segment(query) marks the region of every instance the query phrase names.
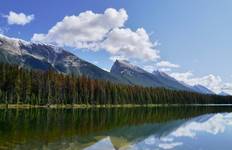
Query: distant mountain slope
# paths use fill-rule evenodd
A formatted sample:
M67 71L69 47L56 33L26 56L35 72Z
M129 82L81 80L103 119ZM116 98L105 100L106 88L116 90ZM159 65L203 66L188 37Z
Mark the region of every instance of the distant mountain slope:
M137 66L131 64L127 61L120 60L116 60L111 69L111 73L125 80L131 84L136 85L146 86L149 87L163 87L172 89L181 90L191 91L191 89L187 87L186 87L173 78L164 73L158 71L153 73L153 74L148 72Z
M192 91L192 89L187 86L186 86L174 78L170 76L164 72L156 71L154 71L153 74L154 75L165 85L173 89L176 89L188 91Z
M79 75L85 75L91 77L91 78L109 80L114 81L118 81L118 79L109 73L94 65L79 58L73 54L61 48L56 47L52 45L32 43L18 39L6 37L7 36L0 35L0 62L20 65L21 67L42 70L53 70L62 73L72 74Z
M227 93L223 91L221 92L217 95L224 96L229 96L231 95Z
M199 85L196 85L192 86L192 89L197 92L199 93L206 94L216 94L214 92L203 86L198 84Z

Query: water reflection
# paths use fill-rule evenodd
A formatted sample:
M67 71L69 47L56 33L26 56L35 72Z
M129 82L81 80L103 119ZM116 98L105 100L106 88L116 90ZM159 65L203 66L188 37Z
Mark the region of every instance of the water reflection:
M186 122L180 126L172 132L167 135L161 137L157 137L156 133L155 133L142 141L129 146L127 149L147 149L145 150L154 149L184 149L182 150L189 149L213 149L217 150L220 149L227 150L231 149L230 145L232 133L232 113L215 113L217 114L204 115L194 118Z
M90 109L29 109L25 110L5 109L0 110L0 149L76 149L95 150L138 149L138 150L145 149L211 149L229 149L227 146L232 135L232 118L231 109L228 107L160 107L156 108L132 108ZM214 144L223 143L219 148ZM213 144L211 141L215 141Z

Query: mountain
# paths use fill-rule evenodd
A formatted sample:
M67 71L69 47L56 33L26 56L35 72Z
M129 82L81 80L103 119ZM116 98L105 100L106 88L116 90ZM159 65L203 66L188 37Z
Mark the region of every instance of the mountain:
M211 91L201 86L190 87L185 85L163 72L155 71L152 73L150 73L137 66L131 64L127 61L122 61L116 60L112 67L110 73L88 62L81 59L75 55L69 52L62 48L53 45L40 43L34 43L15 38L11 38L0 34L0 63L16 64L24 68L40 70L45 71L50 70L65 74L84 75L94 79L108 80L113 82L126 84L133 85L138 85L148 87L162 87L171 89L189 91L193 91L201 93L211 93Z
M195 92L203 94L216 94L214 92L203 86L198 84L199 85L196 85L192 86L192 88Z
M142 69L129 63L130 62L120 60L116 60L112 67L111 68L110 72L118 77L123 79L127 81L129 83L133 85L154 86L155 84L157 88L159 86L160 86L163 84L155 80L152 74L148 73Z
M180 90L191 91L191 89L183 85L173 78L162 72L159 72L157 71L153 73L150 73L137 66L131 64L127 61L123 60L116 60L112 67L110 72L116 76L125 80L128 82L133 85L139 85L149 87L162 87L172 89Z
M173 89L183 90L188 91L192 91L192 89L187 86L186 86L174 78L170 76L164 72L157 71L153 71L153 75L157 77L155 78L157 78L165 85Z
M231 95L227 93L223 91L221 92L217 95L224 96L229 96Z
M79 75L83 75L88 76L95 79L101 79L114 81L121 82L115 77L109 73L94 65L79 58L75 55L61 48L51 45L39 43L34 43L14 38L10 38L0 34L0 62L3 63L16 64L22 67L30 69L34 69L46 71L47 70L52 70L61 73Z

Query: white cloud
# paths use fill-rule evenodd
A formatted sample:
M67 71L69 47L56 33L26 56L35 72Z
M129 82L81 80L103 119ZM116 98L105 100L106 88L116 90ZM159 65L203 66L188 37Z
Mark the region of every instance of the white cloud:
M156 64L158 66L156 67L169 68L179 68L180 66L176 64L171 63L168 61L161 61Z
M152 65L148 64L148 66L146 63L144 66L143 64L143 69L151 73L155 70L156 70L156 67Z
M155 48L156 44L151 41L149 36L146 31L142 28L138 28L136 31L132 31L131 29L124 27L124 25L128 18L127 12L123 9L116 10L112 8L107 8L103 14L97 13L91 12L93 11L88 11L81 13L77 16L66 16L63 20L59 22L49 30L47 34L34 34L31 41L35 41L56 44L60 46L65 46L83 49L88 49L96 51L104 49L106 51L112 55L110 56L124 57L128 59L135 59L145 61L153 61L159 58L159 52Z
M171 70L171 68L159 68L158 70L162 72L170 72Z
M232 85L231 83L227 83L223 82L220 76L218 76L211 74L205 76L199 77L194 77L194 74L192 72L188 71L189 72L181 73L171 73L170 75L178 80L182 81L190 85L193 85L200 84L208 88L216 93L220 93L221 91L225 91L232 94Z
M133 149L146 149L148 150L153 149L151 150L158 149L174 149L175 147L183 145L183 143L182 142L178 142L174 141L174 138L172 137L163 137L159 138L155 135L153 135L140 142L130 146L132 150Z
M171 142L175 139L167 137L162 137L160 140L160 141L165 142Z
M172 149L178 146L183 145L183 143L179 142L175 142L171 143L161 143L157 146L163 149Z
M197 134L199 132L204 132L209 133L215 135L225 132L226 126L231 126L232 124L231 117L232 117L231 113L229 114L217 114L212 116L211 118L204 122L198 122L194 121L186 124L183 126L182 126L172 133L173 136L178 137L189 137L194 138Z
M153 145L157 143L159 141L153 136L149 137L148 138L144 140L144 143L148 145Z
M17 13L13 11L10 11L8 15L4 15L5 18L7 18L8 24L13 25L13 24L20 25L25 25L29 23L34 19L34 15L33 14L29 15L27 15L23 13Z
M191 85L192 85L192 82L191 84L189 80L191 79L188 79L193 77L193 73L189 71L188 72L178 73L180 72L171 73L170 75L175 78L179 80L187 83ZM194 82L193 86L195 84Z
M114 62L114 61L119 60L127 60L128 62L128 58L124 57L126 56L121 56L115 55L117 56L110 56L110 58L109 59Z
M155 44L152 43L146 31L142 28L137 29L135 32L128 28L116 28L114 29L108 33L106 40L103 41L101 45L103 45L101 47L105 49L109 52L114 55L121 56L126 56L129 58L134 59L132 58L143 60L148 60L150 61L155 60L159 58L159 54L157 50L155 50Z
M103 14L101 14L95 13L91 11L86 11L81 13L77 16L74 15L70 16L66 16L63 20L59 22L49 30L47 34L36 34L32 37L32 41L37 41L44 42L53 43L57 44L61 46L66 46L78 48L98 49L98 44L105 38L107 33L111 30L118 27L123 27L126 20L127 20L128 16L125 10L123 9L118 10L118 11L112 8L107 8Z

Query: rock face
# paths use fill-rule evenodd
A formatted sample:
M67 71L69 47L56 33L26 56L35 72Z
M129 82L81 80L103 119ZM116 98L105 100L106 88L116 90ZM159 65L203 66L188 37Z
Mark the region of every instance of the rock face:
M91 78L109 80L114 81L118 81L118 79L109 73L94 65L79 58L75 55L61 48L56 47L56 46L39 43L33 43L25 41L19 39L11 38L1 35L0 36L0 62L19 65L22 67L31 69L44 70L42 71L51 70L56 71L60 73L80 75L85 75L91 77Z
M111 69L111 73L118 77L119 77L127 81L128 82L133 85L139 85L149 87L162 87L171 89L180 90L191 91L191 89L185 86L173 78L162 72L156 71L152 73L150 73L137 66L130 64L128 61L116 60Z

